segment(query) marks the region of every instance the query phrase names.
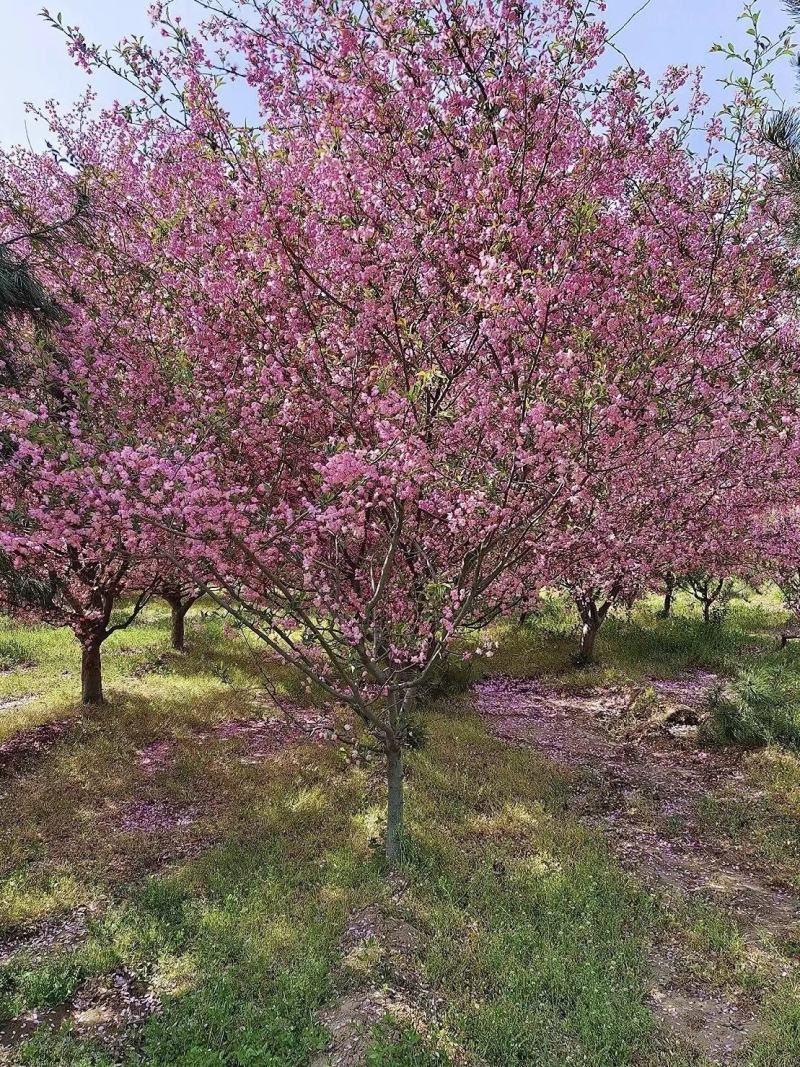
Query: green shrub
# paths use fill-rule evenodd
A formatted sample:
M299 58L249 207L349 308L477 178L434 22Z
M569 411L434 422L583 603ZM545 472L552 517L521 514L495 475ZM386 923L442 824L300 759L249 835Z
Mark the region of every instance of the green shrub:
M720 742L732 742L758 748L773 743L800 749L800 709L786 675L778 665L763 665L742 670L728 688L712 698L711 716L705 733L708 739Z

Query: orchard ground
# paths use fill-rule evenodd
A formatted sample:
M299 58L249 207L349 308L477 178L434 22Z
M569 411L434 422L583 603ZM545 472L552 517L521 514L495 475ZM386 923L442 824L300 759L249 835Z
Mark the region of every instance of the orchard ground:
M689 600L679 600L673 619L660 620L654 598L603 628L595 669L570 668L577 620L554 598L527 625L498 627L496 654L444 677L415 725L409 772L407 843L401 872L387 877L379 848L385 796L381 757L353 720L329 714L288 670L259 652L208 605L197 604L188 618L188 654L169 652L169 609L155 601L132 629L113 636L104 648L107 706L89 711L75 704L79 656L70 631L1 624L0 631L0 1063L80 1067L119 1063L195 1067L364 1064L374 1067L453 1064L685 1067L716 1062L782 1067L800 1063L800 928L794 923L800 886L800 641L777 648L783 615L777 596L749 593L733 603L723 623L705 626Z

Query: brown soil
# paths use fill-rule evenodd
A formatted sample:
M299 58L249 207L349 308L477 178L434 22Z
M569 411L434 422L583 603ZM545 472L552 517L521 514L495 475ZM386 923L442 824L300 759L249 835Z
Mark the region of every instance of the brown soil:
M132 1032L160 1007L157 998L144 983L124 970L111 975L88 979L70 1001L56 1007L30 1012L0 1025L0 1065L13 1065L15 1048L29 1038L42 1026L58 1028L65 1023L70 1023L78 1035L95 1039L113 1054L120 1053L130 1041Z
M65 914L47 918L37 923L15 928L11 935L0 941L0 967L6 964L22 952L34 960L40 960L53 951L62 951L80 944L86 937L90 920L97 914L98 910L93 904L78 907Z

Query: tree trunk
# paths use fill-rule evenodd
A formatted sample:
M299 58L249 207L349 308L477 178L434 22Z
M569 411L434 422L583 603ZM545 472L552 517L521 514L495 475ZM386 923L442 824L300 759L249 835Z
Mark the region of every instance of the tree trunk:
M163 599L168 603L171 609L171 647L177 651L185 651L185 618L195 598L188 598L184 601L180 595L162 594Z
M711 611L712 603L709 601L703 601L703 616L705 624L709 624L711 619Z
M82 646L81 680L82 692L82 702L87 705L98 705L103 704L101 645L97 640Z
M171 645L174 650L181 651L185 651L185 621L186 609L183 605L180 598L168 598L171 610Z
M386 850L387 861L391 867L397 866L401 858L402 852L403 812L404 803L403 786L403 756L401 743L395 742L388 742L386 748L388 797L387 808Z
M597 636L600 626L600 619L593 619L588 621L584 621L582 626L581 633L580 649L577 658L579 665L587 665L593 663L595 645Z
M172 607L171 630L171 640L172 648L178 651L184 651L185 647L185 613L181 605Z
M673 604L676 580L673 574L668 574L665 578L665 591L663 608L660 614L662 619L666 619L670 617Z

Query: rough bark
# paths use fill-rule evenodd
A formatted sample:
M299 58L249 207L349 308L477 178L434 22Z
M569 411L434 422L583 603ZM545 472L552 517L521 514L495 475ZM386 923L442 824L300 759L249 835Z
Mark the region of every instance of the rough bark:
M165 595L164 600L169 604L171 611L171 644L172 648L178 651L184 651L185 647L185 617L188 609L188 605L184 606L183 602L180 596Z
M583 665L587 665L593 663L596 640L600 625L600 620L589 620L582 623L580 647L578 655L578 662Z
M198 597L192 596L184 598L178 593L168 593L162 593L163 599L168 603L171 609L171 647L177 651L185 651L185 618L190 608L195 602Z
M579 598L576 602L582 625L581 632L580 647L575 659L578 666L587 666L593 662L595 646L598 633L609 612L614 594L613 593L600 605L595 598Z
M81 679L82 695L82 702L87 705L99 705L103 703L101 643L94 639L82 645Z
M178 651L184 651L185 647L185 611L182 606L172 606L171 629L171 640L172 648Z

